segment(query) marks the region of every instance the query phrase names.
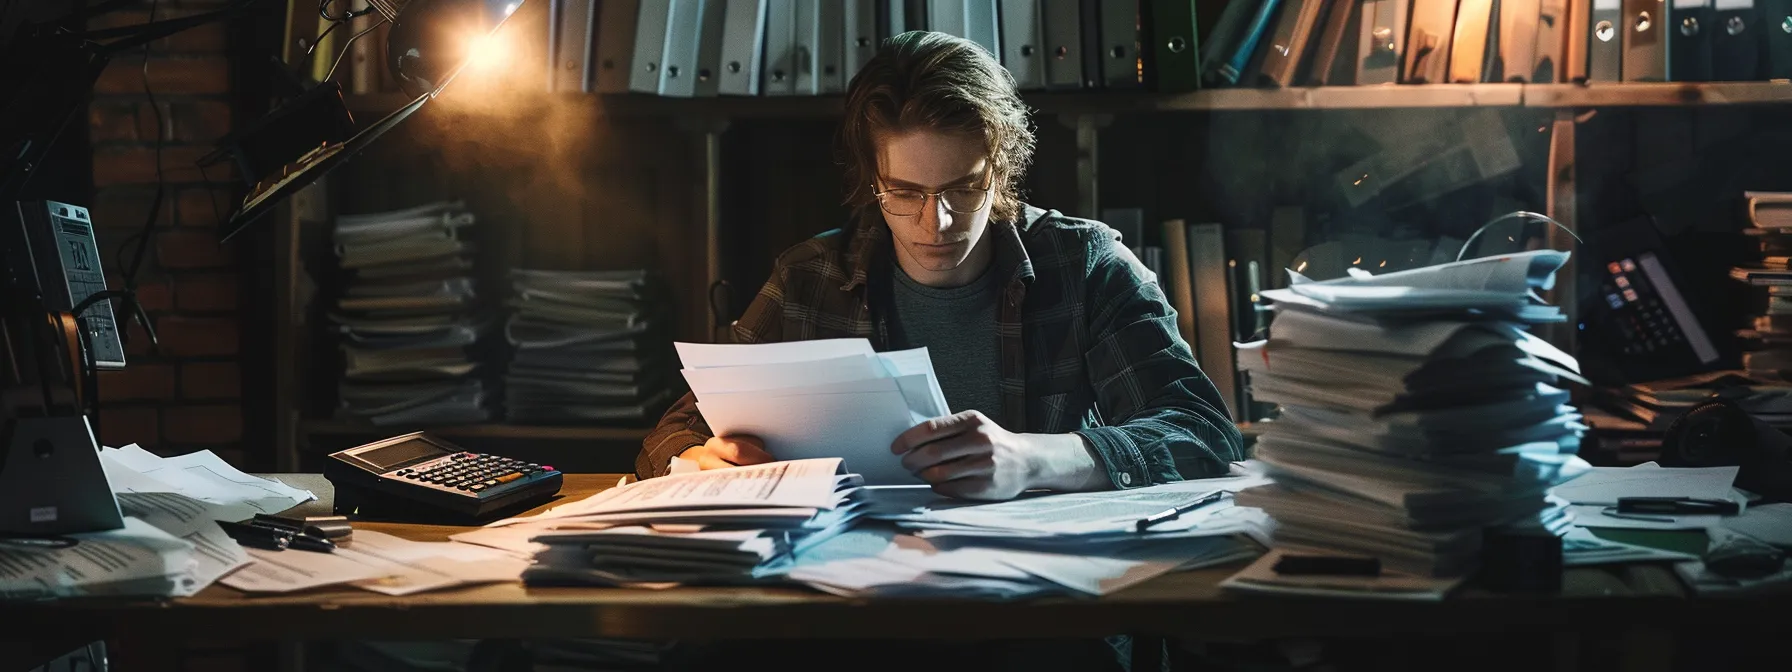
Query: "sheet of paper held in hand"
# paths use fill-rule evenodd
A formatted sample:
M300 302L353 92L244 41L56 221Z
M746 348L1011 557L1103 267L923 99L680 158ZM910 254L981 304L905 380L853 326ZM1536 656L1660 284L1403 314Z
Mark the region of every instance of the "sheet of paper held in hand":
M862 475L869 484L920 484L888 449L897 435L923 421L950 413L925 348L883 353L875 352L867 339L832 339L827 340L758 344L676 344L686 380L697 399L697 409L717 436L753 436L761 439L770 455L781 460L842 457L848 470Z
M627 484L609 489L583 500L556 507L536 516L500 520L489 525L495 527L560 518L675 509L793 507L829 510L839 505L838 483L842 460L838 458L818 458L671 475Z

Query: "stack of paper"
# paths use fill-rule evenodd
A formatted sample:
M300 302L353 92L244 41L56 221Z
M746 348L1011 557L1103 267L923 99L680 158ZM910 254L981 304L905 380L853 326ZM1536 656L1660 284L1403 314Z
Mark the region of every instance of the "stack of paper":
M761 438L770 454L781 460L833 457L844 458L846 468L875 485L920 483L889 450L894 438L922 421L950 413L925 348L876 354L866 339L838 339L746 345L677 344L684 377L695 395L702 416L716 436L745 435Z
M506 303L513 311L504 330L514 353L504 378L508 419L519 422L609 422L638 423L658 418L673 394L665 371L669 352L659 326L654 290L645 271L587 272L516 270L512 272L513 295Z
M38 546L10 544L0 548L0 597L53 597L91 595L132 595L183 596L192 594L251 561L249 555L214 522L218 520L237 521L257 513L281 511L313 498L311 493L237 471L208 450L166 459L133 445L100 450L100 462L124 516L125 526L117 530L73 535Z
M840 458L789 461L668 476L618 486L581 501L557 507L536 516L499 521L481 530L454 535L456 541L534 553L534 563L523 576L530 584L595 584L608 585L744 583L775 576L791 555L840 532L860 513L860 478L840 472Z
M1105 595L1167 573L1255 558L1269 523L1259 510L1233 506L1229 493L1264 482L1259 477L1243 473L1238 477L1162 485L1136 490L1032 496L1000 503L976 503L940 498L921 485L866 488L870 510L866 517L880 521L827 540L796 555L787 578L832 593L851 596L948 596L1010 599L1054 594ZM1212 498L1211 502L1139 532L1138 520Z
M331 315L342 336L340 346L346 365L339 391L339 415L380 425L406 425L478 422L490 418L485 384L468 349L479 341L491 321L477 303L471 244L465 239L476 219L460 203L440 202L397 211L338 217L333 233L346 287Z
M1385 568L1425 576L1459 576L1477 567L1483 529L1512 522L1564 529L1564 512L1544 499L1547 490L1588 468L1575 454L1584 428L1559 380L1579 380L1575 360L1524 330L1526 325L1562 321L1561 311L1538 300L1533 290L1548 288L1567 253L1544 250L1458 262L1377 276L1359 272L1337 280L1314 283L1293 273L1290 288L1263 292L1277 309L1269 340L1239 345L1238 361L1256 399L1281 405L1281 417L1266 424L1254 450L1277 484L1241 492L1238 504L1260 507L1276 519L1275 545L1327 549L1379 557Z

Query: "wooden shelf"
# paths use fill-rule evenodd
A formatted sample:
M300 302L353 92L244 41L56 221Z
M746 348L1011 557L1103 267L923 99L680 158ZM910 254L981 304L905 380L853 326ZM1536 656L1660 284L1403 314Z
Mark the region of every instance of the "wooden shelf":
M1792 104L1792 83L1781 81L1756 82L1537 84L1463 84L1288 88L1233 88L1204 90L1185 94L1045 92L1025 94L1028 103L1044 114L1118 114L1147 112L1484 107L1574 108L1609 107L1667 107L1776 104ZM580 95L540 94L535 101L570 100L592 106L594 114L626 118L705 116L721 118L826 118L840 115L844 100L838 96L794 97L778 96L689 99L627 94ZM364 115L388 112L407 102L401 94L348 95L349 109ZM456 92L449 90L443 100L452 100Z
M430 433L448 438L482 438L505 439L608 441L642 441L650 430L646 428L587 426L539 426L492 424L438 426L426 428ZM407 430L334 420L313 420L300 423L300 432L304 434L346 436L384 436L402 433Z

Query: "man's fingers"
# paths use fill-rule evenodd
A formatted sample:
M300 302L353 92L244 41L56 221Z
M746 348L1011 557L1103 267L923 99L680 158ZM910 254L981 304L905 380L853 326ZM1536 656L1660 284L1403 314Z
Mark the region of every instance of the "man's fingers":
M772 462L773 458L765 451L758 439L747 437L717 437L713 442L710 452L720 458L737 465L762 464Z
M986 453L989 447L988 441L980 441L976 434L968 433L933 441L901 455L901 463L909 472L918 474L922 471L944 462Z
M974 411L966 411L955 414L927 420L903 432L892 442L891 453L899 455L909 452L922 445L964 432L981 424L985 417L980 412Z
M706 452L698 458L698 464L700 468L704 470L729 468L737 466L737 465L722 459L711 453Z
M953 460L934 465L915 473L923 480L931 484L938 485L961 480L981 478L985 480L995 472L995 466L993 458L987 455Z

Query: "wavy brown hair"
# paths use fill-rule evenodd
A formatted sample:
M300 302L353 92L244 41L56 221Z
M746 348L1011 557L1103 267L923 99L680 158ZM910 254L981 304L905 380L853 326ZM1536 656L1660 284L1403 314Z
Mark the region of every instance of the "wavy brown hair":
M1013 77L991 54L972 41L937 32L911 31L882 40L878 52L853 79L846 93L844 116L835 148L845 168L846 205L864 206L876 201L872 185L879 173L876 138L883 133L925 128L946 132L960 132L983 138L992 169L992 219L1009 222L1019 217L1020 201L1017 187L1031 161L1035 140L1028 109L1020 98Z

